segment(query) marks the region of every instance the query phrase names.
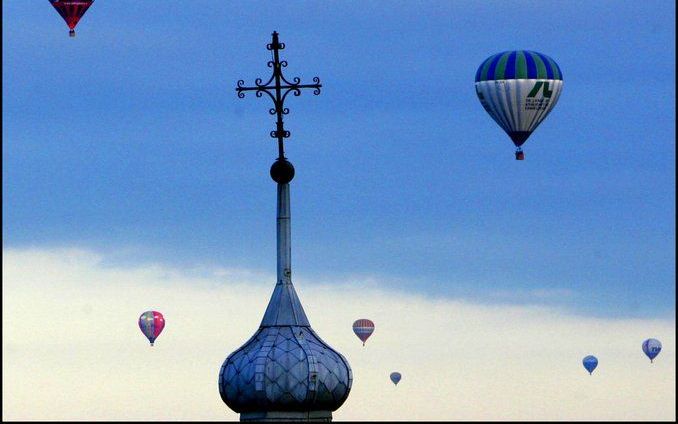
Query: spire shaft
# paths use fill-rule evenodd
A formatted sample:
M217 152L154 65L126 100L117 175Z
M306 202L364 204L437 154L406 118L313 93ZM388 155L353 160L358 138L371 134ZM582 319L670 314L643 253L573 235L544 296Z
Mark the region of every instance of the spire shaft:
M290 188L288 183L277 185L277 282L263 318L261 327L276 326L310 326L309 322L291 281L291 226L290 203Z
M291 284L291 227L290 204L290 191L289 184L278 184L277 197L277 279L278 283Z

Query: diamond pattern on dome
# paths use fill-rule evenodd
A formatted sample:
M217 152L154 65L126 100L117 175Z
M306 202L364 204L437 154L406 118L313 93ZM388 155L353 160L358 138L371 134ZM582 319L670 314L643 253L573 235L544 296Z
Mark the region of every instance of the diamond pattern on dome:
M333 411L339 408L347 398L352 382L352 373L344 357L322 341L310 327L298 326L285 326L281 327L261 327L247 343L228 357L222 366L219 378L219 386L222 399L230 408L237 412L266 411L303 411L322 410Z

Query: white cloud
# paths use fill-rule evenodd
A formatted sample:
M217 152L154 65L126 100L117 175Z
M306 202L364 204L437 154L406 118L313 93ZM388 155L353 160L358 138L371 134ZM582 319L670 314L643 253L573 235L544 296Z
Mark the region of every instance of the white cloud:
M488 296L494 300L521 301L547 301L569 299L576 297L576 293L569 289L555 288L556 289L546 288L542 288L540 289L516 290L495 290L488 293Z
M386 291L372 280L364 288L358 280L339 285L310 283L296 277L295 285L316 333L348 358L354 373L354 385L346 404L334 414L335 420L675 420L675 320L586 318L544 306L497 306ZM224 358L248 339L257 328L274 285L274 275L244 270L208 269L186 272L163 264L106 266L103 255L76 249L29 250L4 249L3 254L3 420L235 420L239 417L223 404L217 390L217 375ZM151 349L135 323L140 313L151 308L164 312L168 326ZM352 321L363 316L376 322L376 330L364 349L351 330ZM665 347L653 365L641 352L640 343L649 336L659 338ZM601 362L592 377L581 367L581 357L594 353ZM387 377L395 369L404 375L396 388Z

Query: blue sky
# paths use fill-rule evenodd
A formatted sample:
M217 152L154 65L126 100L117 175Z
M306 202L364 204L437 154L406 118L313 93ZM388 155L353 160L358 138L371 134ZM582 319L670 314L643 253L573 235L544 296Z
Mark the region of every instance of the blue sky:
M286 128L292 132L285 151L297 170L292 186L293 269L306 280L337 281L375 278L388 288L417 292L433 297L466 297L489 302L554 303L585 314L633 317L675 317L675 6L672 1L408 2L290 2L275 10L269 2L143 2L98 0L79 23L75 39L68 38L66 25L47 2L3 2L3 248L76 246L105 251L118 262L168 262L190 268L207 264L270 271L275 269L275 187L267 172L277 153L268 99L235 96L236 81L269 77L267 44L272 30L280 31L287 77L320 78L324 89L317 98L309 92L289 100ZM555 109L525 145L526 161L514 161L512 143L480 106L472 86L477 66L491 54L510 49L536 50L555 58L564 74L564 91Z

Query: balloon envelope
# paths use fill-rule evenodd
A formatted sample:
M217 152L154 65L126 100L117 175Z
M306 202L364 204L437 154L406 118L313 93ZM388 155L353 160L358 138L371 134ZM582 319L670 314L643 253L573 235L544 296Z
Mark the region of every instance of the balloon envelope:
M644 341L642 345L643 352L649 357L652 362L655 357L659 354L662 348L661 341L651 338Z
M71 31L71 35L74 35L74 29L83 15L92 4L94 0L49 0L51 4L61 16L67 24Z
M371 320L367 319L357 319L353 324L353 330L357 337L362 341L364 346L366 340L371 336L374 331L374 324Z
M552 110L557 102L563 87L562 72L554 60L543 54L534 51L517 50L502 52L489 57L481 64L476 73L475 82L476 93L482 105L488 113L509 136L517 147L521 146Z
M149 340L151 347L156 339L160 334L164 328L165 322L163 315L159 312L155 311L145 311L139 318L138 325L142 332Z
M583 365L589 373L590 374L592 374L593 370L597 367L598 363L597 357L590 355L583 358Z
M402 376L401 375L399 372L393 372L390 374L390 378L392 382L396 385L397 385L399 381L400 381Z

